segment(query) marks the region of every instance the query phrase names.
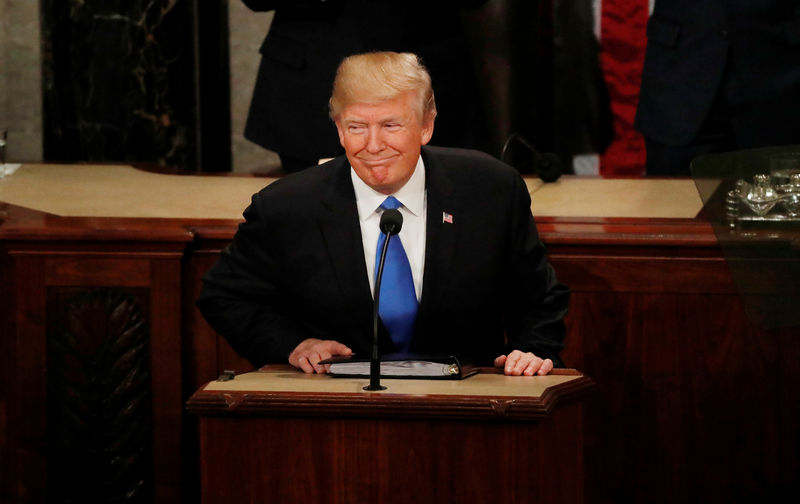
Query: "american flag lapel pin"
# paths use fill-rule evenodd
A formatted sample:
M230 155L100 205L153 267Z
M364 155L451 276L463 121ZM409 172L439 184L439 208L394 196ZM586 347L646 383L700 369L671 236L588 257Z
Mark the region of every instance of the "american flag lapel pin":
M443 211L442 216L442 222L444 223L453 224L453 215L449 213Z

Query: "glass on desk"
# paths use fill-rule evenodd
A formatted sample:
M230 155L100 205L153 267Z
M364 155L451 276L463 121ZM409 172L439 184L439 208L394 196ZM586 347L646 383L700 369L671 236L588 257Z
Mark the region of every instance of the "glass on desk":
M769 162L769 166L772 186L783 186L791 183L792 176L796 174L800 174L800 156L796 153L789 153L770 157Z

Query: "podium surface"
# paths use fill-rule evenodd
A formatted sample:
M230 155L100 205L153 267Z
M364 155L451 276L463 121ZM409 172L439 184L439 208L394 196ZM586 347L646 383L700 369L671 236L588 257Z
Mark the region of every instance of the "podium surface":
M382 380L385 391L367 392L362 390L368 379L335 378L327 375L307 375L283 366L237 376L232 381L208 383L190 398L187 409L199 416L201 483L202 500L205 504L220 502L297 502L311 498L329 502L427 502L457 500L511 502L583 502L583 434L581 397L593 387L592 380L573 370L558 370L559 374L542 377L506 377L491 370L462 380Z

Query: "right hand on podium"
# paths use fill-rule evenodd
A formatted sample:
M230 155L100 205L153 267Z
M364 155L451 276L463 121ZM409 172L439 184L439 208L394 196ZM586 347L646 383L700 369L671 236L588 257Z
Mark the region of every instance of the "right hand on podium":
M334 340L323 340L314 338L310 338L303 341L293 350L289 356L289 363L293 366L300 369L306 373L317 373L322 374L328 372L329 365L318 365L320 361L335 356L352 354L352 350L345 345Z

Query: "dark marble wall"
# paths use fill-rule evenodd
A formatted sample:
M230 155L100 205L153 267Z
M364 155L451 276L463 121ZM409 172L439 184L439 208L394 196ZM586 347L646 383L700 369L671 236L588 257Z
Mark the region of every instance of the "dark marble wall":
M228 64L220 55L226 53L228 46L217 42L227 37L226 19L217 12L202 18L202 25L207 32L198 37L200 5L207 10L212 3L215 8L226 5L225 0L130 0L42 0L42 34L44 159L48 161L145 162L178 169L203 170L202 138L204 131L203 118L208 116L206 103L228 103L228 95L217 95L213 101L202 99L202 94L209 86L201 85L201 69L212 75L218 74L201 68L204 52L197 40L213 40L204 46L214 49L212 65ZM222 138L219 149L230 152L230 143ZM215 162L215 169L226 169L225 163Z

